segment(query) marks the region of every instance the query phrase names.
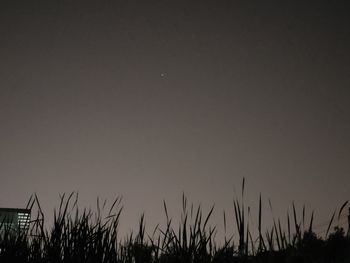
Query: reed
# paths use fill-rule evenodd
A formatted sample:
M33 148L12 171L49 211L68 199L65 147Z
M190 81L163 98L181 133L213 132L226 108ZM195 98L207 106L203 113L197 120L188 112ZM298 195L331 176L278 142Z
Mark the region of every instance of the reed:
M273 218L273 226L263 232L262 219L263 215L262 202L262 195L259 196L258 217L258 237L254 238L251 233L251 227L248 220L251 215L250 207L244 203L245 182L243 179L240 199L233 199L234 217L230 219L223 212L224 229L225 233L223 245L219 245L216 241L216 226L209 225L210 219L214 212L214 205L210 208L208 213L204 214L201 206L189 205L186 196L182 194L182 210L181 219L177 227L173 227L173 221L169 216L167 204L163 202L166 223L164 227L156 226L152 234L146 233L145 214L140 215L138 231L121 240L118 234L119 223L123 208L121 204L122 199L118 196L108 208L106 200L102 204L98 198L96 203L97 211L85 210L78 210L78 194L61 195L58 208L54 212L54 221L51 228L47 229L44 225L45 217L36 194L30 198L27 207L36 211L36 218L30 222L30 228L13 234L6 226L5 222L0 222L0 228L3 232L0 236L0 262L61 262L68 263L72 262L121 263L164 263L181 262L186 263L261 262L343 262L350 259L350 240L345 234L343 229L339 227L332 228L335 224L337 214L338 222L349 201L344 202L339 210L335 210L328 224L324 238L313 233L314 212L312 212L308 225L305 205L301 211L301 218L297 217L297 208L293 202L292 207L292 221L287 211L287 230L283 229L281 220ZM227 236L226 227L229 222L235 224L237 231Z

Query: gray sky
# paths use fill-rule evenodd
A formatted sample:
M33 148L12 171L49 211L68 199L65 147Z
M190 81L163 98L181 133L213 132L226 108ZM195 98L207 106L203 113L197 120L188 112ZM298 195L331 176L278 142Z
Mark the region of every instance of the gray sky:
M171 214L177 215L183 190L191 201L202 204L207 210L214 202L217 208L212 224L221 224L223 208L232 214L232 196L239 191L242 178L246 177L248 202L256 209L259 193L262 193L265 204L271 199L276 216L284 215L294 199L299 208L305 203L310 212L314 208L318 222L327 220L335 208L349 198L350 158L350 62L349 10L344 1L310 4L300 1L257 3L242 1L80 1L1 1L0 9L0 207L23 207L32 193L36 192L48 214L58 204L60 192L79 191L81 207L94 207L97 196L111 200L118 195L123 195L125 208L121 228L126 231L134 226L144 210L150 227L164 221L162 201L166 199ZM271 211L264 211L267 221Z

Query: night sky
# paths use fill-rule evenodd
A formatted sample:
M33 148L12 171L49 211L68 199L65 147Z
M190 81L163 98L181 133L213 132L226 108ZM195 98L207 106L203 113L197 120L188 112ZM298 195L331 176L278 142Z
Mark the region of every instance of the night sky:
M128 231L135 226L141 213L145 212L147 222L151 227L164 222L163 199L167 201L170 214L175 217L181 205L183 191L190 200L208 210L215 202L215 214L211 224L221 225L223 208L232 216L232 198L239 194L242 178L246 179L246 201L256 210L260 191L263 197L265 222L272 216L267 204L270 197L275 216L284 216L294 200L298 208L305 204L308 212L315 210L315 220L321 222L330 218L333 210L349 198L350 175L350 9L345 1L256 1L198 1L166 0L144 1L70 1L66 0L34 1L0 1L0 207L24 207L31 194L37 193L47 217L59 202L59 194L79 191L81 207L95 207L97 197L110 200L119 195L123 196L124 211L120 229Z

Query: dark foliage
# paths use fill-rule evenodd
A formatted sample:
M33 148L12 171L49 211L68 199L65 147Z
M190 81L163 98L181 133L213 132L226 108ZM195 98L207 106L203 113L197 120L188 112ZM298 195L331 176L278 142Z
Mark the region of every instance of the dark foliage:
M236 248L232 237L219 246L215 243L215 229L207 225L214 208L214 206L204 218L201 208L187 210L187 199L183 195L183 213L179 227L175 230L169 217L165 202L164 207L167 223L164 230L157 226L151 238L145 231L144 215L141 216L138 233L130 236L122 242L118 237L118 226L122 209L120 205L121 199L117 198L106 214L102 216L106 202L101 210L98 200L98 213L87 211L79 212L77 205L78 195L73 203L72 193L68 198L62 197L59 209L55 212L53 227L47 231L44 227L44 217L37 198L30 202L30 209L35 203L38 208L37 218L30 223L30 227L25 231L11 231L3 227L0 237L0 263L8 263L20 262L25 263L91 263L221 263L272 263L276 262L295 263L350 263L350 239L341 227L335 227L331 233L324 238L316 235L312 230L313 213L309 226L304 231L304 222L305 208L303 208L303 217L301 221L297 220L295 205L293 209L295 232L291 233L289 215L288 219L288 231L283 231L279 220L275 222L273 228L267 231L264 238L261 232L261 197L259 201L259 235L256 241L251 237L248 223L249 209L245 210L244 204L234 200L235 221L238 232L238 244ZM243 201L244 184L241 191ZM339 215L344 207L340 209Z

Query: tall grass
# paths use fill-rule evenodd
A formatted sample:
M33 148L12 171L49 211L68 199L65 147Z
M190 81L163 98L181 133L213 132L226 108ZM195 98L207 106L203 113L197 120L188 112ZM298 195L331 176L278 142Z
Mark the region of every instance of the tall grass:
M273 219L273 226L263 232L262 221L262 196L259 197L258 218L258 236L253 238L248 218L251 216L250 209L244 202L244 192L245 182L243 181L240 202L236 198L233 202L234 217L228 220L236 226L237 231L227 237L226 232L227 217L224 211L224 221L225 237L223 245L218 245L216 241L217 228L209 225L210 218L214 212L214 205L205 215L200 205L196 207L189 205L186 196L182 196L182 212L181 219L177 227L173 226L172 218L169 217L167 205L164 201L164 211L166 222L164 227L157 226L151 234L145 232L145 215L140 216L139 227L136 233L131 233L128 237L121 239L118 234L119 221L123 208L119 196L108 208L106 201L102 203L97 198L97 211L85 210L78 210L78 194L61 195L59 206L54 213L54 221L51 228L47 229L44 225L45 218L36 195L29 200L27 207L33 211L36 210L35 219L30 222L30 227L14 235L5 229L0 238L0 262L61 262L142 263L163 263L182 262L186 263L257 262L350 262L350 240L342 228L336 227L331 232L336 216L340 218L348 202L344 203L338 211L332 214L324 237L320 237L313 232L314 212L307 221L305 207L302 208L302 216L298 219L296 206L292 203L292 217L287 213L287 229L284 230L280 219Z

